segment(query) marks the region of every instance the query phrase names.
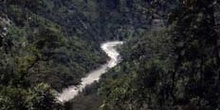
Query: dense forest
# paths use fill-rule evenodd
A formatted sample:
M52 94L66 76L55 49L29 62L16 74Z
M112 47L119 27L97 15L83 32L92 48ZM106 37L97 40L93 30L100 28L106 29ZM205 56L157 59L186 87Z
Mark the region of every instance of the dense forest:
M220 4L219 0L0 0L0 106L0 110L65 110L114 110L220 110L220 81L219 77L220 73ZM124 45L118 49L123 60L120 64L103 75L100 81L89 86L80 94L71 101L64 104L59 103L56 96L62 89L71 85L76 85L80 84L80 79L90 71L98 67L106 62L107 56L100 50L100 43L110 40L121 40L126 41Z
M219 80L220 70L220 47L219 14L219 1L215 0L185 0L179 3L172 11L169 15L167 25L162 29L145 33L141 39L133 40L128 41L123 50L124 62L110 72L110 77L107 73L104 77L104 80L100 87L100 94L104 96L103 109L135 110L138 109L166 110L171 110L175 109L180 110L216 110L220 109L220 84Z
M89 23L93 21L87 21L83 19L84 15L82 12L78 12L75 9L71 11L67 4L70 4L62 1L42 0L3 0L0 4L0 24L1 28L0 47L1 54L0 55L0 66L0 109L3 110L45 110L60 109L61 105L56 102L55 95L64 88L70 85L75 85L80 83L80 79L89 71L97 67L105 62L106 56L100 51L99 47L101 40L99 40L98 36L92 36L89 29L84 29L83 24L84 22ZM68 18L71 23L67 22ZM82 18L81 24L79 22Z
M154 10L151 16L154 17L156 12L159 17L158 19L163 20L162 26L157 24L146 24L151 28L140 30L135 28L134 32L138 32L131 38L126 39L124 46L120 49L123 60L119 65L102 76L102 80L98 84L94 84L87 88L76 98L67 104L70 109L83 110L95 110L99 109L104 110L216 110L220 109L220 93L219 95L220 87L219 77L220 71L220 43L220 29L219 25L220 21L220 8L219 1L215 0L185 0L181 1L175 1L175 5L173 5L174 1L165 1L151 2L151 7L143 6L150 10ZM167 11L160 8L166 6ZM150 2L144 2L141 4L148 3Z

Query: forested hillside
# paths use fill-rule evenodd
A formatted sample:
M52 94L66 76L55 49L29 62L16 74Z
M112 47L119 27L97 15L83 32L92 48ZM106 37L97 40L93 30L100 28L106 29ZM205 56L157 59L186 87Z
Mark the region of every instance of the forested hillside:
M161 26L152 23L156 18L153 19L150 24L144 26L151 27L147 29L142 29L141 33L138 29L133 32L139 32L138 34L133 34L133 38L126 39L126 42L121 50L122 57L123 61L116 67L105 74L100 82L85 89L84 92L71 102L66 105L72 109L69 110L87 110L89 106L93 110L101 109L102 110L216 110L220 109L220 93L219 95L220 87L219 77L220 71L220 43L219 45L220 37L219 23L220 23L219 1L215 0L190 0L176 1L174 5L169 5L168 11L161 10L162 4L171 4L171 1L160 1L156 2L152 1L143 1L140 3L151 3L151 7L144 5L147 10L154 10L152 14L153 18L158 12L164 13L160 17L165 23ZM87 105L86 107L82 105Z
M100 94L104 97L101 109L108 110L149 110L208 110L216 110L220 109L220 93L219 95L220 87L219 77L220 71L220 52L219 43L220 39L219 22L219 1L215 0L183 0L170 14L168 18L168 26L166 26L162 29L155 32L152 31L145 33L141 39L135 39L128 41L123 49L123 57L124 61L117 67L105 75L100 87Z
M41 0L4 0L0 2L0 25L1 29L0 44L0 66L0 110L44 110L61 109L61 105L57 103L55 96L57 92L70 85L75 85L80 83L80 80L86 73L104 63L106 58L99 48L101 40L97 41L88 30L84 30L83 26L88 26L83 24L84 21L77 21L77 19L82 19L82 12L77 13L76 11L78 8L71 11L70 8L64 5L63 1ZM64 11L69 11L69 15L65 14ZM70 18L71 23L67 22Z
M0 110L99 110L203 110L220 110L220 81L219 77L220 71L220 5L219 0L0 0ZM76 85L80 84L80 79L88 73L106 62L107 56L100 50L100 43L111 40L122 40L126 43L119 49L123 60L119 65L110 70L102 77L100 81L87 87L84 91L71 101L65 104L60 104L56 98L56 94L69 85Z

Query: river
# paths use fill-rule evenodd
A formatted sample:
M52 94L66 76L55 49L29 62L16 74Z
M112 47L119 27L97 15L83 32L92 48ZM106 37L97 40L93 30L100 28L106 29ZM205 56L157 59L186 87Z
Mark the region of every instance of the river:
M100 67L97 69L90 72L89 72L87 76L81 79L81 84L76 86L71 86L67 88L66 88L58 95L57 99L62 103L66 102L72 99L76 96L78 95L78 93L82 91L86 86L91 84L95 82L95 81L99 81L101 75L107 72L108 70L109 69L115 67L120 61L120 54L117 52L116 47L123 44L123 42L121 41L112 41L110 42L106 42L102 44L101 45L101 49L107 54L110 59L108 60L106 64L104 64Z

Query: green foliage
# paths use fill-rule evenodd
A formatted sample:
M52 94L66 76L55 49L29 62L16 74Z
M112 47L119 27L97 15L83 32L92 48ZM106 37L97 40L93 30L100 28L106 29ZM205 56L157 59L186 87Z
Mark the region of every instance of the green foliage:
M55 98L55 91L52 90L48 85L44 84L40 84L35 87L31 88L28 89L28 90L20 88L4 87L0 87L2 88L0 92L1 93L0 98L0 105L1 103L0 109L5 110L44 110L61 110L62 105L58 104L56 99Z
M7 57L11 56L10 63L13 63L13 69L9 69L14 71L13 75L18 76L14 82L16 86L18 82L22 81L22 83L30 82L29 85L34 85L43 82L50 84L55 89L60 91L63 87L67 87L68 85L77 84L80 82L80 78L85 75L88 71L95 68L100 64L104 62L104 56L100 54L99 46L94 43L89 46L88 42L83 40L76 37L65 37L66 32L61 29L66 27L56 23L52 20L45 18L45 16L39 15L37 14L45 10L44 8L36 4L36 7L40 9L34 11L31 7L13 3L8 1L4 5L8 7L3 11L6 11L9 17L10 17L14 24L8 28L7 36L3 42L5 44L2 49L7 53L10 53L1 57ZM51 1L44 1L50 4L54 2ZM29 2L27 5L31 5ZM46 8L50 8L47 5ZM58 19L55 16L54 19Z
M61 110L61 105L58 104L56 98L55 100L54 94L58 94L56 92L51 89L53 88L51 88L47 85L40 83L42 84L38 84L35 88L34 86L33 90L30 90L28 94L29 96L26 101L27 103L27 108L29 108L31 110Z
M81 77L85 76L90 70L94 69L105 62L105 56L101 54L99 44L94 41L90 41L88 31L84 32L82 30L75 21L72 23L67 22L66 20L80 14L76 13L69 13L65 15L62 11L67 11L70 7L59 5L58 1L44 0L23 0L19 1L13 0L6 0L0 3L0 9L2 13L10 19L10 25L5 28L7 28L7 32L5 36L1 36L0 55L0 77L1 109L16 110L20 109L25 110L59 110L63 107L55 100L55 93L52 91L60 91L66 86L79 84ZM73 30L80 31L84 33L77 33ZM1 13L0 18L4 19Z
M54 89L58 91L67 86L79 84L82 77L89 71L104 63L104 57L100 51L99 47L99 43L110 39L129 39L126 45L122 50L123 61L106 75L104 75L98 92L92 89L85 90L85 93L92 95L81 95L77 98L84 104L92 105L90 109L97 109L100 104L100 109L125 110L149 109L158 110L182 109L183 110L212 110L219 109L219 67L220 63L219 40L219 0L213 0L125 0L5 0L0 3L0 18L4 19L3 15L8 17L11 21L10 26L7 26L7 32L5 36L1 35L0 40L0 109L9 110L30 110L53 109L58 110L62 108L56 101L54 97ZM77 108L88 109L73 101L72 109L78 104ZM168 29L153 25L158 21ZM97 103L90 101L96 99ZM0 27L4 28L1 22ZM85 97L84 101L81 97ZM103 100L102 104L99 103Z
M215 6L218 5L216 0L206 1L195 1L191 2L187 1L179 7L171 18L175 18L176 23L174 25L172 32L172 44L175 46L174 51L176 59L175 62L175 70L173 74L173 90L178 89L182 90L177 92L173 91L174 94L178 94L179 92L185 96L181 97L177 95L174 96L174 100L183 100L186 102L179 104L184 106L188 104L193 106L197 109L214 109L219 108L219 94L213 93L215 91L219 89L218 82L219 84L219 63L220 61L218 44L219 36L216 30L215 25L216 25L215 18ZM184 84L180 86L177 86L176 82L177 84L180 80L184 79ZM181 14L177 13L181 11Z
M172 65L171 61L170 63L171 58L168 53L172 51L171 50L170 45L166 42L170 42L169 37L165 36L167 32L160 31L151 35L148 32L142 39L134 40L129 41L126 45L123 50L123 62L117 67L105 75L103 77L103 82L100 91L101 95L105 97L103 102L102 109L112 110L115 108L118 110L124 110L129 109L134 110L138 108L142 108L146 103L149 108L158 108L162 104L159 102L165 101L157 96L165 88L160 84L167 83L166 78L166 73Z
M219 109L219 67L220 58L219 51L219 30L217 26L218 21L217 16L220 12L216 9L219 5L217 0L210 0L212 1L205 0L201 1L197 0L186 0L179 3L175 9L169 16L169 23L167 34L159 31L155 34L144 33L142 39L134 39L128 42L123 50L126 50L122 53L124 61L119 66L115 68L106 75L104 77L101 88L101 93L104 98L102 109L113 110L131 110L142 109L165 110L177 109L186 110L214 110Z

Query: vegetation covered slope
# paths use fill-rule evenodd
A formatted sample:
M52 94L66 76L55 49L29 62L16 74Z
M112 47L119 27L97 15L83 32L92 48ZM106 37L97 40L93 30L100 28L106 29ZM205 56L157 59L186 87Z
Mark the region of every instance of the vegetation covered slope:
M170 12L165 14L168 18L166 24L168 25L161 28L155 28L150 30L146 29L129 40L123 45L122 52L123 61L116 67L104 75L100 83L87 88L83 93L74 100L67 104L70 110L75 109L86 110L87 108L82 105L85 105L93 110L101 109L102 110L181 110L215 110L220 109L220 93L219 95L220 87L219 77L220 69L220 60L219 39L220 41L219 30L220 16L219 9L219 1L215 0L184 0L177 2L176 6ZM162 1L163 3L170 1ZM156 6L161 6L157 4Z
M124 53L124 61L117 67L108 74L105 75L101 87L101 95L105 97L101 109L108 110L135 110L139 109L166 110L170 110L174 109L181 110L216 110L220 108L220 93L219 95L220 87L219 77L220 69L220 57L219 42L220 38L219 33L219 1L215 0L183 0L169 16L169 25L165 32L166 33L158 31L152 34L147 33L140 39L131 41L125 44Z
M55 91L72 84L78 84L81 77L88 71L104 61L104 57L99 50L99 43L105 40L112 39L129 39L122 50L123 62L103 77L101 84L85 92L93 94L86 98L83 96L76 97L83 103L79 104L78 102L70 108L77 109L88 109L127 110L147 109L160 110L184 109L187 110L214 110L219 109L219 93L220 89L219 84L219 24L220 20L219 13L219 0L1 0L0 3L0 52L0 109L7 110L57 110L62 109L61 105L57 103L54 97ZM159 22L164 26L162 30L154 25ZM86 103L82 98L88 99Z
M77 30L65 30L69 27L80 26L82 24L68 24L62 25L62 23L68 22L59 18L63 12L57 13L55 9L65 8L65 6L52 7L55 1L46 0L4 0L0 2L0 25L1 29L0 40L0 83L0 109L5 110L54 110L62 109L61 105L57 103L55 97L56 91L60 91L62 88L80 83L80 78L84 76L89 71L95 68L105 62L105 57L99 49L100 44L90 39L89 32L79 32L75 34L71 34L80 30L80 27L76 27ZM70 17L72 15L70 14L64 18ZM57 15L51 14L55 11ZM53 11L46 12L51 9ZM50 14L55 16L49 16Z

